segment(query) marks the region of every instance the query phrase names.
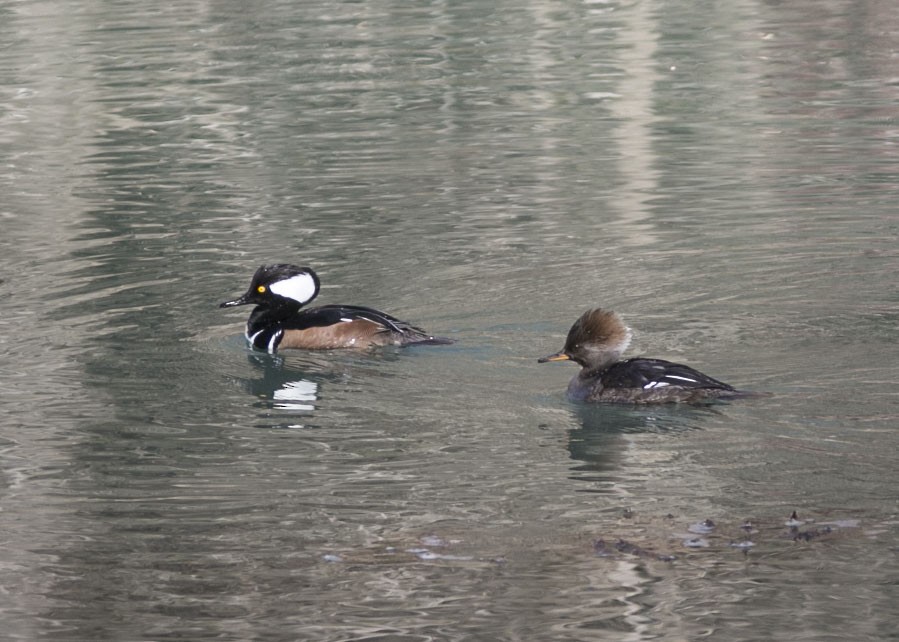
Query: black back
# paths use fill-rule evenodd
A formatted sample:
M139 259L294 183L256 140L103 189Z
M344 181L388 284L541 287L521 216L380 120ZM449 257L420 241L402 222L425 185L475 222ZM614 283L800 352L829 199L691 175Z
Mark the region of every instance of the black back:
M326 305L307 309L301 309L295 314L285 319L281 324L284 329L304 330L313 327L321 327L333 325L345 320L365 319L383 326L385 331L393 331L398 333L417 332L425 334L423 330L411 325L388 314L365 306L343 305Z
M690 367L661 359L634 358L613 364L599 375L604 388L651 388L657 386L678 386L682 388L735 390L732 386L708 376Z

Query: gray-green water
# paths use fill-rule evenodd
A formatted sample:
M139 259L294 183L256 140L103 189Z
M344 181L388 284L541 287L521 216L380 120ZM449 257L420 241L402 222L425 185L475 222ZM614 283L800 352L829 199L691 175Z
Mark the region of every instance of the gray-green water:
M899 296L899 121L898 15L892 2L361 2L49 2L0 2L0 538L0 631L16 640L885 640L897 631ZM247 309L219 310L215 304L243 292L256 265L277 260L312 265L324 279L321 302L373 305L458 341L455 346L357 353L251 354L240 336ZM708 408L579 408L563 398L572 367L535 361L559 348L574 317L594 304L617 309L637 332L633 352L682 361L738 386L774 392L773 398ZM596 555L593 540L618 540L678 558L671 563L630 554ZM708 518L719 524L704 548L685 547L691 526ZM806 532L835 531L811 541L793 541L785 523L795 509ZM754 525L751 550L739 549L745 519Z

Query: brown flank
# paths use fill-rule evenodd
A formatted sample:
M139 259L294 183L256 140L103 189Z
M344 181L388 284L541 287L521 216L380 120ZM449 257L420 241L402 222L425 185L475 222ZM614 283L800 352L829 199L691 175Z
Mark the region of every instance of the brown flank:
M289 329L284 331L284 336L278 348L317 349L362 348L378 345L391 345L399 343L385 327L377 323L364 319L358 319L347 322L341 322L334 325L308 328L304 330Z

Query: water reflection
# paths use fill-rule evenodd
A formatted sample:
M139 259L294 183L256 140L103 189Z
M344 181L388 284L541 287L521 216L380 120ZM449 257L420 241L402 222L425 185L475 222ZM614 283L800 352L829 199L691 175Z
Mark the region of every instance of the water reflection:
M318 399L319 383L309 378L305 371L298 369L294 366L285 366L285 359L277 354L271 355L253 352L247 355L248 362L260 376L256 378L246 378L241 380L242 386L253 397L266 400L265 405L273 409L296 411L311 415L315 408L315 403Z
M245 347L243 337L231 337L221 345L229 350L221 357L226 360L235 358L234 348L239 344L246 353L246 362L250 367L248 375L229 375L247 395L256 401L248 405L260 410L258 428L300 428L310 426L311 419L324 409L324 420L330 425L338 415L346 426L350 420L345 414L346 405L355 396L367 394L367 390L387 385L399 375L390 369L390 364L399 364L404 355L409 356L408 348L387 346L365 351L351 350L321 351L285 351L274 354L268 354ZM305 418L303 423L297 423L297 417Z
M711 405L665 404L637 406L624 404L595 404L581 403L574 405L573 413L584 430L613 434L632 433L651 433L674 432L702 428L703 418L709 416L722 416L721 408Z
M315 401L317 398L318 385L314 382L306 380L288 381L281 389L274 391L275 408L284 409L310 411L314 409L314 405L305 402Z
M654 103L654 86L661 80L656 59L659 35L659 26L654 7L649 3L636 3L624 18L629 23L620 35L622 47L621 60L627 70L612 100L608 100L610 112L620 125L612 131L619 150L618 168L621 174L621 185L613 192L609 204L617 216L616 224L621 242L630 245L647 245L655 243L658 237L652 217L651 197L658 186L659 173L654 166L658 159L653 147L652 128L657 119Z
M672 404L640 407L609 404L572 404L572 417L580 426L568 431L567 446L571 459L582 463L572 467L571 479L591 484L578 490L585 492L610 493L621 479L622 458L629 442L629 436L652 433L668 433L702 429L703 417L719 413L712 407L705 406L691 407Z

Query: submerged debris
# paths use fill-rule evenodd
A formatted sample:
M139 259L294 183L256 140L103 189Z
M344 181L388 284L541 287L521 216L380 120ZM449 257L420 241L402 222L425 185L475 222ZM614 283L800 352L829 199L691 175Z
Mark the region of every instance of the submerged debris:
M417 556L419 559L428 561L437 560L466 561L471 561L475 559L472 556L437 553L427 548L421 548L417 547L415 548L404 549L406 553L410 553Z
M600 557L619 557L624 554L647 559L673 561L677 556L657 553L657 549L678 544L698 553L700 548L721 554L729 550L747 555L761 546L770 545L777 541L812 542L831 535L860 527L860 521L855 519L837 519L824 522L811 518L801 519L794 509L785 523L779 520L744 519L735 523L716 522L709 518L689 524L685 530L679 532L672 524L662 525L657 523L648 528L640 528L643 545L636 544L625 535L624 539L618 534L613 537L597 538L593 540L594 553ZM648 533L654 533L648 543L646 539ZM669 514L664 519L672 520L673 516ZM790 528L784 529L783 524ZM640 527L639 523L633 527Z
M824 545L832 538L861 536L861 520L824 512L819 520L813 516L800 519L797 511L792 511L786 524L782 516L729 520L722 516L693 522L688 517L668 515L648 516L641 511L626 510L626 521L618 517L613 527L619 532L595 532L590 540L594 556L622 561L635 559L673 562L680 559L695 560L711 556L732 558L770 554L773 550L798 552L806 548L794 546L796 542L809 543L809 547ZM493 548L483 549L484 544L479 541L472 545L456 535L442 532L404 533L390 540L381 539L374 545L359 548L350 547L340 550L326 549L319 552L318 560L339 566L350 564L457 564L472 568L488 569L516 561L519 555L528 560L536 553L585 555L584 532L560 536L555 524L543 539L527 536L520 540L517 531L510 537L491 537ZM863 533L871 534L870 525Z
M747 540L737 542L733 541L730 543L730 547L739 549L746 550L755 546L754 542Z
M710 546L710 543L707 539L699 537L695 537L691 538L687 538L682 542L685 547L692 548L706 548Z
M807 521L799 519L797 512L794 510L786 524L789 528L789 535L794 542L802 541L809 542L822 536L828 535L834 532L834 528L829 525L823 525L819 528L811 528L801 532L798 527L803 524L807 523ZM845 520L832 523L838 527L844 524L846 528L858 526L858 522L853 520Z
M688 528L689 532L700 534L707 534L712 532L715 528L715 523L710 519L706 519L701 522L691 524Z
M822 536L831 534L834 530L829 526L825 526L822 528L816 528L796 533L793 537L793 541L803 541L808 542Z
M614 551L648 559L656 559L661 561L670 562L675 560L677 556L656 553L622 539L618 539L616 543L613 545ZM614 557L615 553L611 550L604 540L600 539L596 539L593 543L594 552L599 556L606 557Z

